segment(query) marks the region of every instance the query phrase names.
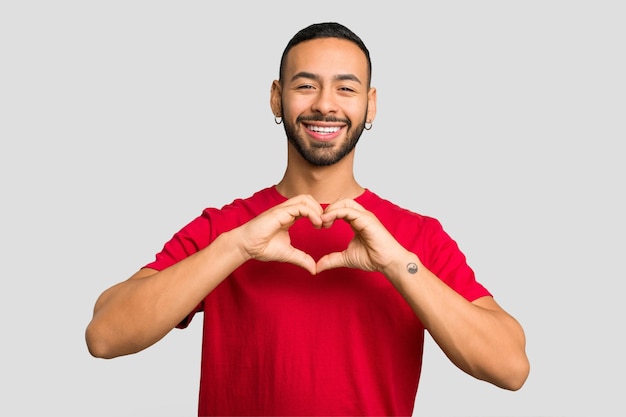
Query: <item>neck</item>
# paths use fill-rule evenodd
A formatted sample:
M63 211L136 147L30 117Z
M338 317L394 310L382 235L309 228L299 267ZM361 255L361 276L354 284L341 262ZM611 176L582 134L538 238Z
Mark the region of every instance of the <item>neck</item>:
M302 194L309 194L321 204L331 203L340 198L355 198L363 193L364 189L356 182L353 171L354 151L338 162L330 166L315 167L302 159L299 155L293 157L290 155L285 173L282 179L276 186L277 191L287 198Z

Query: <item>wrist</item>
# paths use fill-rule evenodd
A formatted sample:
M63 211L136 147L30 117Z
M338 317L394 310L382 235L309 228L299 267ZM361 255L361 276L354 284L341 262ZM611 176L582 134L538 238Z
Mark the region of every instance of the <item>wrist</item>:
M224 245L223 253L229 253L236 258L236 263L240 265L244 263L253 257L247 252L242 244L242 240L241 233L239 233L239 228L236 228L229 231L221 233L216 239L214 243L219 242L220 245Z
M406 251L401 254L388 265L383 272L386 277L395 285L401 281L401 280L414 278L416 276L425 268L419 259L416 254Z

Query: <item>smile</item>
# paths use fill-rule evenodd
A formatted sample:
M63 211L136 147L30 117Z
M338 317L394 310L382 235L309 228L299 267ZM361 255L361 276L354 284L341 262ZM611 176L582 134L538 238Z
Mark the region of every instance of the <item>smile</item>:
M310 125L308 125L307 128L310 131L322 134L329 134L334 133L340 130L340 127L335 126L331 127L325 127Z

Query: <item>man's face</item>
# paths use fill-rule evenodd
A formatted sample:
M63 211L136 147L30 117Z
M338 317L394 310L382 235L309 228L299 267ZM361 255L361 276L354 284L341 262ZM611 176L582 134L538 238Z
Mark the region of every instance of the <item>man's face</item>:
M282 114L286 134L289 142L305 160L316 166L324 166L331 165L339 161L353 150L360 137L366 121L373 121L375 105L375 89L368 89L368 64L364 53L352 42L334 38L308 40L292 48L288 53L281 86L276 81L272 90L272 105L281 107L279 111L274 108L275 114Z

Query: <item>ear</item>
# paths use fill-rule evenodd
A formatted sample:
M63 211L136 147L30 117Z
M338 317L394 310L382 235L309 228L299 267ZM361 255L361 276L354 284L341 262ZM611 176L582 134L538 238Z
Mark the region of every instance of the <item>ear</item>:
M270 100L270 104L272 112L276 117L282 117L282 99L281 101L282 89L279 80L274 80L271 86Z
M366 117L366 121L369 123L373 123L374 120L376 115L376 104L377 100L376 95L376 88L373 87L369 89L368 94L368 105Z

